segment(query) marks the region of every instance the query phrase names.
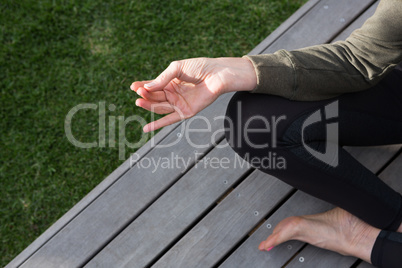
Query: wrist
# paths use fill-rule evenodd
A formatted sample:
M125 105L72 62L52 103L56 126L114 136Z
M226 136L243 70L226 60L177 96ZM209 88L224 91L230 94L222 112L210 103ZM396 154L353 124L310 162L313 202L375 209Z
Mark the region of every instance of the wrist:
M247 79L246 83L244 87L244 91L251 91L255 89L257 87L258 81L257 73L253 63L252 62L247 56L244 56L241 58L243 62L244 60L245 69L248 71L245 71L246 76L245 79Z
M225 75L224 75L226 82L224 87L222 93L234 92L235 91L251 91L256 88L257 84L257 77L255 69L253 64L246 56L241 58L222 58L224 61L226 66L225 71Z

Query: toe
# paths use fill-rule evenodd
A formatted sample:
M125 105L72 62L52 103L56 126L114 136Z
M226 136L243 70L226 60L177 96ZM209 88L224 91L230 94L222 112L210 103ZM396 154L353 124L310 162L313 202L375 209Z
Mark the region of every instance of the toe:
M283 243L279 240L278 242L279 235L278 232L277 234L273 234L271 235L265 240L261 242L258 248L263 251L268 251L270 250L277 245L281 243ZM282 241L284 242L286 241Z
M261 242L259 246L259 250L265 250L269 251L270 250L274 247L280 244L293 239L297 238L298 234L299 226L302 222L302 218L300 217L290 217L281 221L275 228L272 235L271 235L265 240Z

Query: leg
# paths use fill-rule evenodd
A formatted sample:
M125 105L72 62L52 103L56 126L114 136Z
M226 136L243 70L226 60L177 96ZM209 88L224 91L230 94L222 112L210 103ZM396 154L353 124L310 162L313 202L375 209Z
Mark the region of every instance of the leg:
M343 148L338 148L338 155L339 163L337 167L332 167L311 155L306 149L306 145L318 151L325 152L326 142L326 122L316 123L306 128L302 138L301 131L303 123L308 116L334 100L315 102L293 102L279 97L244 93L237 93L233 98L228 108L228 115L232 120L233 129L237 130L245 124L250 131L241 131L241 138L238 131L227 132L226 137L229 143L240 156L246 159L265 159L269 154L286 160L286 169L262 165L257 168L282 180L289 184L314 196L327 201L346 210L374 226L381 229L397 230L402 221L401 196L353 158ZM359 145L369 145L367 136L376 140L371 145L385 144L387 140L391 143L402 143L402 121L384 118L348 109L348 98L339 98L339 145L352 145L352 141ZM384 132L373 133L374 126ZM286 116L285 120L278 119ZM226 130L231 126L225 126ZM364 137L357 137L364 134Z
M373 248L374 238L380 232L377 228L393 230L401 229L402 212L400 195L385 184L355 160L344 149L339 148L339 166L333 167L313 157L306 149L306 144L317 151L326 152L326 123L315 123L304 130L304 138L301 134L305 120L314 112L335 101L331 100L316 102L294 102L273 96L242 93L237 93L233 98L228 108L227 115L231 119L235 129L243 124L253 131L247 132L227 132L226 137L229 143L241 157L248 159L256 157L262 159L270 152L287 160L286 170L260 166L258 168L283 180L299 189L344 208L353 214L339 209L345 217L351 217L360 222L359 226L365 226L365 232L353 231L362 238L354 241L364 241L367 250L344 251L331 247L331 242L321 246L346 254L351 254L367 260L368 252ZM377 87L365 92L344 95L339 98L339 115L336 119L339 124L339 145L375 145L391 143L402 143L402 115L399 110L402 105L402 92L396 84L402 84L398 69ZM279 232L263 247L273 245L281 241L278 237L301 237L295 227L291 233L287 227L287 231ZM389 244L389 236L385 236L382 240L380 235L375 242L373 253L378 252L380 257L384 254L383 245ZM286 219L284 224L277 225L282 230L284 225L296 227L294 223L310 223L314 217ZM267 119L280 124L272 124L272 128L267 127ZM400 234L394 232L392 244ZM352 215L356 215L373 226L367 224ZM303 241L314 243L306 236ZM270 148L266 147L267 141L272 142ZM277 120L285 115L287 120ZM327 226L321 217L322 226ZM333 215L338 213L328 213Z

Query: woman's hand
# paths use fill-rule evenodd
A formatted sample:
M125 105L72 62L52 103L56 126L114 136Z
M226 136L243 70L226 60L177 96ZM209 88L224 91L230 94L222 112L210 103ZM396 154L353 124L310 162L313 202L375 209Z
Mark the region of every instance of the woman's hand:
M257 83L257 78L252 64L247 58L218 58L214 59L206 58L198 58L172 62L154 81L142 81L134 82L130 88L142 97L136 100L136 105L150 111L160 114L169 114L162 118L148 124L143 128L144 132L149 132L193 116L216 100L221 94L232 91L242 91L254 89Z

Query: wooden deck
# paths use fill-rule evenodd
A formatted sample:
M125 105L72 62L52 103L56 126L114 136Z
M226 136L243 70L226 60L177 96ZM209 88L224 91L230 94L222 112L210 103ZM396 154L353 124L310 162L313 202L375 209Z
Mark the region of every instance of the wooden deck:
M212 119L224 113L231 94L226 94L200 114L211 119L213 136L204 132L191 132L187 139L182 138L181 123L166 127L149 142L137 151L138 161L130 164L130 159L125 162L10 263L7 267L203 267L358 267L372 267L352 257L346 257L296 241L292 241L276 247L269 253L257 251L258 244L269 235L275 225L282 219L289 216L316 213L330 209L330 205L294 189L273 177L253 169L238 159L223 138L222 121ZM377 2L372 0L311 0L253 50L249 54L269 53L281 49L292 49L344 39L374 12ZM397 190L402 192L402 184L396 180L402 173L402 162L401 145L370 148L348 148L352 155ZM188 161L189 165L169 168L144 168L140 159L155 159L172 158L172 153ZM213 157L220 159L229 158L231 168L212 168ZM193 120L191 129L206 128L203 120ZM207 145L202 148L194 148L188 140ZM175 146L151 147L152 143L164 146L176 141Z

